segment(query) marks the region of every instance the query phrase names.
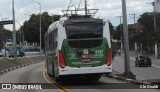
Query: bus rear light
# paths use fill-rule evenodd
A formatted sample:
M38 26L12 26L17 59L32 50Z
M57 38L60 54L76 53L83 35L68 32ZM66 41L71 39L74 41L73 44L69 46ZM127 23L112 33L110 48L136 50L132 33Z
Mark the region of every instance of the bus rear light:
M60 50L59 52L59 64L62 69L64 69L66 66L64 57L62 52Z
M106 62L107 66L110 66L112 62L111 63L112 59L112 52L111 48L108 52L108 54Z

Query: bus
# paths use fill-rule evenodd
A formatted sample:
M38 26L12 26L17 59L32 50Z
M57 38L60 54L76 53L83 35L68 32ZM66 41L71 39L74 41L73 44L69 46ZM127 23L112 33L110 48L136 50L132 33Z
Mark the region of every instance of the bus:
M59 19L60 20L53 23L49 26L48 30L45 35L45 66L48 74L54 77L56 81L60 81L62 77L69 76L75 76L73 75L83 76L89 80L96 81L100 79L102 74L110 74L112 71L112 56L111 51L112 53L111 46L110 33L109 26L109 22L102 19L94 18L90 16L82 15L73 15L75 16L63 17Z

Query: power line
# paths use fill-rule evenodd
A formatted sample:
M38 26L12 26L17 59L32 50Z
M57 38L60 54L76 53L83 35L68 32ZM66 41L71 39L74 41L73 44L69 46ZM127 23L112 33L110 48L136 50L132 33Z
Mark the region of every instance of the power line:
M134 19L134 25L136 22L136 15L138 14L134 13L132 14L128 14L134 17L129 17L132 18Z
M23 0L20 0L21 2L25 7L28 13L28 14L32 14L31 13L26 6Z
M95 0L94 4L94 8L93 6L94 9L97 1L97 0Z
M64 0L63 9L64 9L66 2L66 0Z
M37 12L38 14L38 9L34 6L33 7L36 13ZM35 2L34 0L30 0L33 5Z

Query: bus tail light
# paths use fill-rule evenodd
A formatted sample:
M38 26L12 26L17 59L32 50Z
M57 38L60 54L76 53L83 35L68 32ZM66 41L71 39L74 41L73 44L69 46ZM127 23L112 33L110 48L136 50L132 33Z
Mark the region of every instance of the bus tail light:
M64 57L62 52L60 50L59 52L59 64L62 69L64 69L66 66Z
M112 62L112 51L113 50L109 49L107 58L106 62L107 66L110 66Z

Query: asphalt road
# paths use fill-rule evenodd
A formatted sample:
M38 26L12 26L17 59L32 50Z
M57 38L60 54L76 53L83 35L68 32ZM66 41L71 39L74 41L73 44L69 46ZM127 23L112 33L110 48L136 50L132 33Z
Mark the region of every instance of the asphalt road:
M69 79L68 79L62 83L53 83L55 82L53 78L47 75L46 74L44 64L44 62L36 64L21 68L14 70L2 75L0 75L0 83L46 83L50 82L53 84L49 86L52 86L52 89L34 90L0 90L0 92L120 92L118 91L127 92L159 92L159 90L155 89L120 89L116 89L118 86L123 86L123 84L124 84L126 88L131 86L132 85L136 87L137 87L137 85L129 84L126 85L126 83L122 81L117 80L105 77L103 77L97 82L90 82L82 80L78 78L73 78L69 77ZM110 87L115 89L108 89L107 89L105 88ZM118 85L114 85L110 83L115 83ZM115 87L113 86L117 86L117 87L114 88ZM119 85L117 84L120 83Z
M144 66L138 67L135 66L135 60L136 56L135 54L131 54L130 59L130 68L132 72L132 73L136 75L136 79L138 80L142 80L155 81L159 81L160 83L160 72L159 74L160 68L160 60L152 58L152 67L148 67ZM118 72L120 73L124 73L124 55L120 55L122 56L116 56L114 60L113 61L113 69Z

